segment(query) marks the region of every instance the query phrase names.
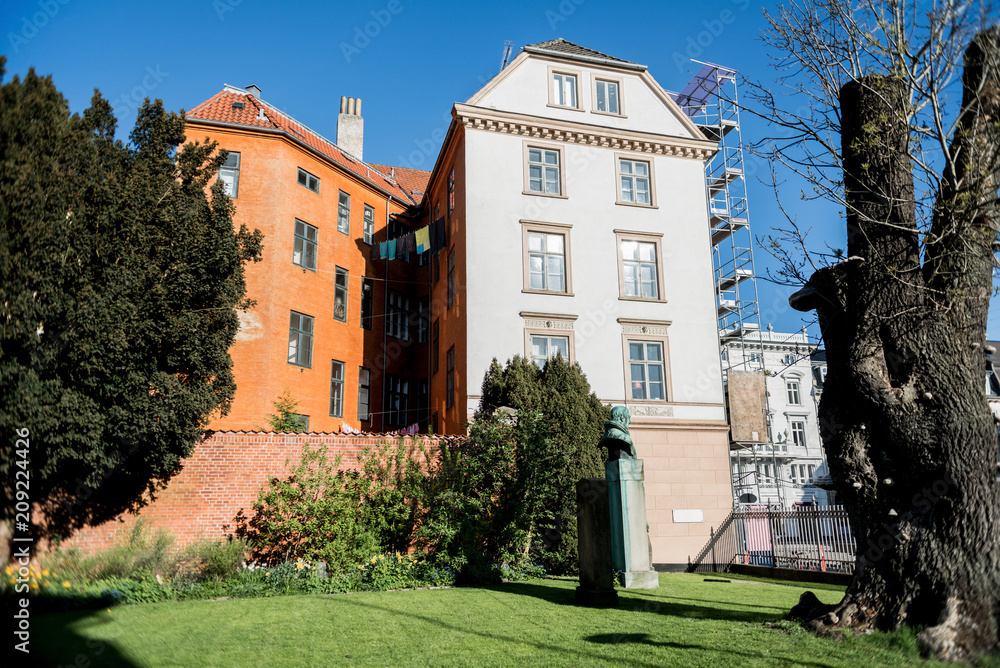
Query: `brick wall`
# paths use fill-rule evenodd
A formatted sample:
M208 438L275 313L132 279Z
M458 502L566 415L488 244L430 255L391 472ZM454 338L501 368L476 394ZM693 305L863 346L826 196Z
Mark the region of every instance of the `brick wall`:
M299 462L303 444L308 442L312 449L325 444L329 459L341 455L341 467L357 467L359 453L395 436L360 434L291 434L228 432L217 432L196 447L192 456L185 460L182 471L158 494L155 501L139 511L138 516L144 518L152 528L164 528L176 538L175 546L181 547L203 538L219 538L241 508L250 512L259 491L272 476L285 477L290 466ZM63 544L67 547L77 547L88 553L111 547L119 534L133 525L137 515L125 514L114 520L95 527L86 527ZM423 444L428 451L437 451L440 437L414 436L402 438L407 446Z

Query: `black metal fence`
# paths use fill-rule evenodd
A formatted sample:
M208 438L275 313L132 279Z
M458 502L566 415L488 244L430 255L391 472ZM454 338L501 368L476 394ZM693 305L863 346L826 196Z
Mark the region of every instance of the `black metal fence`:
M779 507L751 506L735 509L717 529L713 528L710 540L688 567L688 572L710 572L727 571L732 564L739 564L846 573L854 572L856 544L845 509L839 506L806 506L787 509Z

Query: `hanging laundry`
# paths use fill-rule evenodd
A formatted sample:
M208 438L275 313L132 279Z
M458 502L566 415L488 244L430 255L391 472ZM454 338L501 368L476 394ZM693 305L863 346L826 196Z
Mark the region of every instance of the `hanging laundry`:
M380 258L381 249L379 244L375 244L373 243L370 247L370 259L374 260Z
M395 240L396 246L396 253L395 258L398 260L405 260L405 245L403 237L400 237Z
M416 252L416 247L415 234L411 232L403 236L402 240L405 252L409 253L412 252Z
M395 239L385 242L386 246L386 256L390 259L396 258L397 242Z
M426 252L430 250L430 232L429 227L424 227L419 229L415 232L416 250L417 254Z
M444 248L446 244L445 224L442 218L431 223L430 229L431 241L431 250L435 253Z
M388 242L379 242L379 259L386 259L388 250Z

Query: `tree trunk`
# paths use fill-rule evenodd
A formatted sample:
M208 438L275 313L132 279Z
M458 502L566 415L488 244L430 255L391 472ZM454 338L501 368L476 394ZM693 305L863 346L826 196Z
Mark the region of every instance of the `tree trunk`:
M950 151L956 168L945 175L921 268L908 146L908 101L903 81L889 76L868 76L848 84L841 90L842 138L847 203L848 260L818 272L790 300L794 309L817 310L827 351L828 374L819 408L820 427L837 491L848 510L858 543L855 577L840 605L824 606L808 593L792 612L817 631L892 629L904 624L924 628L918 636L925 650L944 660L965 661L997 648L1000 611L1000 492L997 481L997 431L984 394L986 316L993 262L992 244L997 235L996 168L997 71L982 66L987 53L997 54L1000 31L993 30L974 41L967 55L965 116Z

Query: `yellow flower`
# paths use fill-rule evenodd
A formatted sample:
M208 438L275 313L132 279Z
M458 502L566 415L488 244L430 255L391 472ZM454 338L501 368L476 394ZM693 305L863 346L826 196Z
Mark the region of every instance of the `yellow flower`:
M48 575L49 577L50 573L48 569L43 569L42 574L42 575L47 577Z
M265 576L269 576L269 572L265 572Z
M377 560L377 556L373 556L371 560L371 563L375 564Z
M296 570L301 570L303 567L304 569L304 564L300 561L296 563Z
M6 574L9 575L13 574L14 570L12 566L8 565L5 570Z
M71 584L68 580L63 582L63 587L66 588L71 588Z

